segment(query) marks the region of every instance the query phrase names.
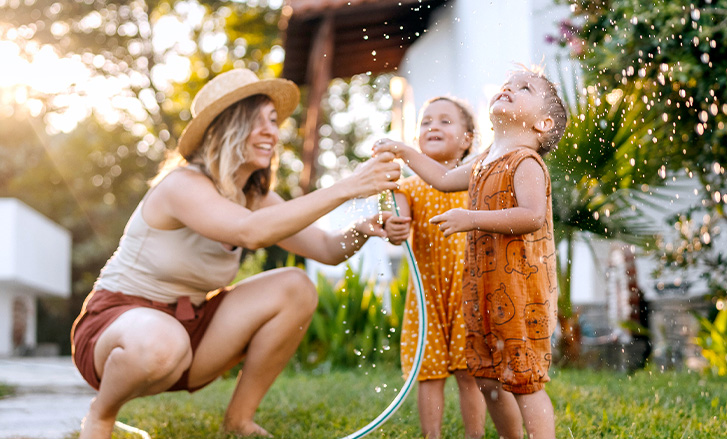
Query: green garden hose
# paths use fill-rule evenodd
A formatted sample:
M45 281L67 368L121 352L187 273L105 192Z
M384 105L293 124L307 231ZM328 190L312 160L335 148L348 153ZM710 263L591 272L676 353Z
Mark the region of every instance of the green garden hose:
M386 409L366 426L347 436L341 439L353 439L362 438L376 429L389 419L401 405L413 387L420 370L423 354L426 336L426 329L427 325L425 308L426 310L426 305L423 287L420 273L409 242L404 241L407 258L412 275L415 282L415 288L418 299L418 312L419 322L417 346L414 360L411 371L402 388L394 399ZM390 194L393 200L395 214L399 217L399 211L393 191Z

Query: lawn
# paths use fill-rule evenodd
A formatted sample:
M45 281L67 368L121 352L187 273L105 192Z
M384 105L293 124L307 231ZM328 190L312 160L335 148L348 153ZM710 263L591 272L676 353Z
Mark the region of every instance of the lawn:
M0 398L4 397L13 393L13 389L10 386L0 383Z
M693 373L661 372L645 370L629 375L607 371L599 372L584 370L554 370L547 390L555 406L557 438L723 438L727 429L727 378L706 378ZM259 409L256 420L278 438L338 438L353 433L374 418L391 402L404 380L394 368L365 366L358 369L335 371L324 373L286 371L276 382ZM156 439L173 438L228 439L234 437L219 432L224 410L234 385L233 379L220 380L192 395L185 393L170 393L131 401L122 411L119 420L147 431ZM420 438L413 390L404 404L387 423L367 437L374 438ZM458 413L455 380L449 379L443 438L459 438L464 436ZM497 439L492 422L488 419L486 439ZM117 434L116 438L131 437Z

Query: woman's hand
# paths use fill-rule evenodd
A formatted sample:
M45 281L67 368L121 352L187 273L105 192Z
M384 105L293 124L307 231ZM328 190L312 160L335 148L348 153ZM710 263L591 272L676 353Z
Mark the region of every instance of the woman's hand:
M411 221L410 217L392 216L385 222L384 229L390 242L395 245L399 245L408 239L410 233Z
M459 208L455 208L435 216L430 219L430 224L439 224L439 229L445 237L449 236L455 233L464 232L476 229L470 210Z
M365 237L377 236L385 239L387 235L383 226L391 216L393 212L383 211L383 212L375 214L371 216L363 218L356 222L354 228L358 233L367 236Z
M393 161L394 155L390 153L382 153L368 160L357 167L353 174L341 180L337 184L343 185L352 191L351 197L366 197L390 190L394 190L398 188L398 182L401 172L401 168L399 164Z

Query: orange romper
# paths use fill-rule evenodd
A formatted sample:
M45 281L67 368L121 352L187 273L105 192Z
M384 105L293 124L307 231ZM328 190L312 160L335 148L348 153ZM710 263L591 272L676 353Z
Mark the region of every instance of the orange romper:
M416 175L402 181L399 191L405 195L411 208L411 235L412 249L420 271L426 301L427 331L425 350L418 380L439 379L448 377L453 370L466 370L465 343L465 331L461 305L462 301L462 278L465 238L465 234L458 234L445 238L436 225L429 224L429 219L452 208L467 208L467 192L445 193L437 191ZM417 297L414 287L414 281L410 278L405 305L401 337L401 360L403 373L407 376L411 370L416 350L419 326Z
M522 235L511 235L478 231L468 231L466 253L463 298L464 317L467 329L467 362L470 373L477 377L500 380L504 390L520 394L538 392L549 380L548 371L551 361L551 339L557 320L557 295L556 256L553 230L550 176L542 159L536 152L523 147L505 155L486 165L481 165L487 153L483 154L473 166L469 189L471 210L499 210L518 206L514 191L514 173L523 159L534 158L545 172L547 204L546 222L538 231Z

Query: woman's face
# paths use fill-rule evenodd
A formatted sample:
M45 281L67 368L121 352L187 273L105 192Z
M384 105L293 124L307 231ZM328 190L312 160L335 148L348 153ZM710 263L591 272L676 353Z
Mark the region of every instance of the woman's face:
M250 166L252 171L266 168L270 165L274 150L279 140L278 115L272 102L268 101L262 105L255 119L252 124L252 129L245 143L245 166Z

